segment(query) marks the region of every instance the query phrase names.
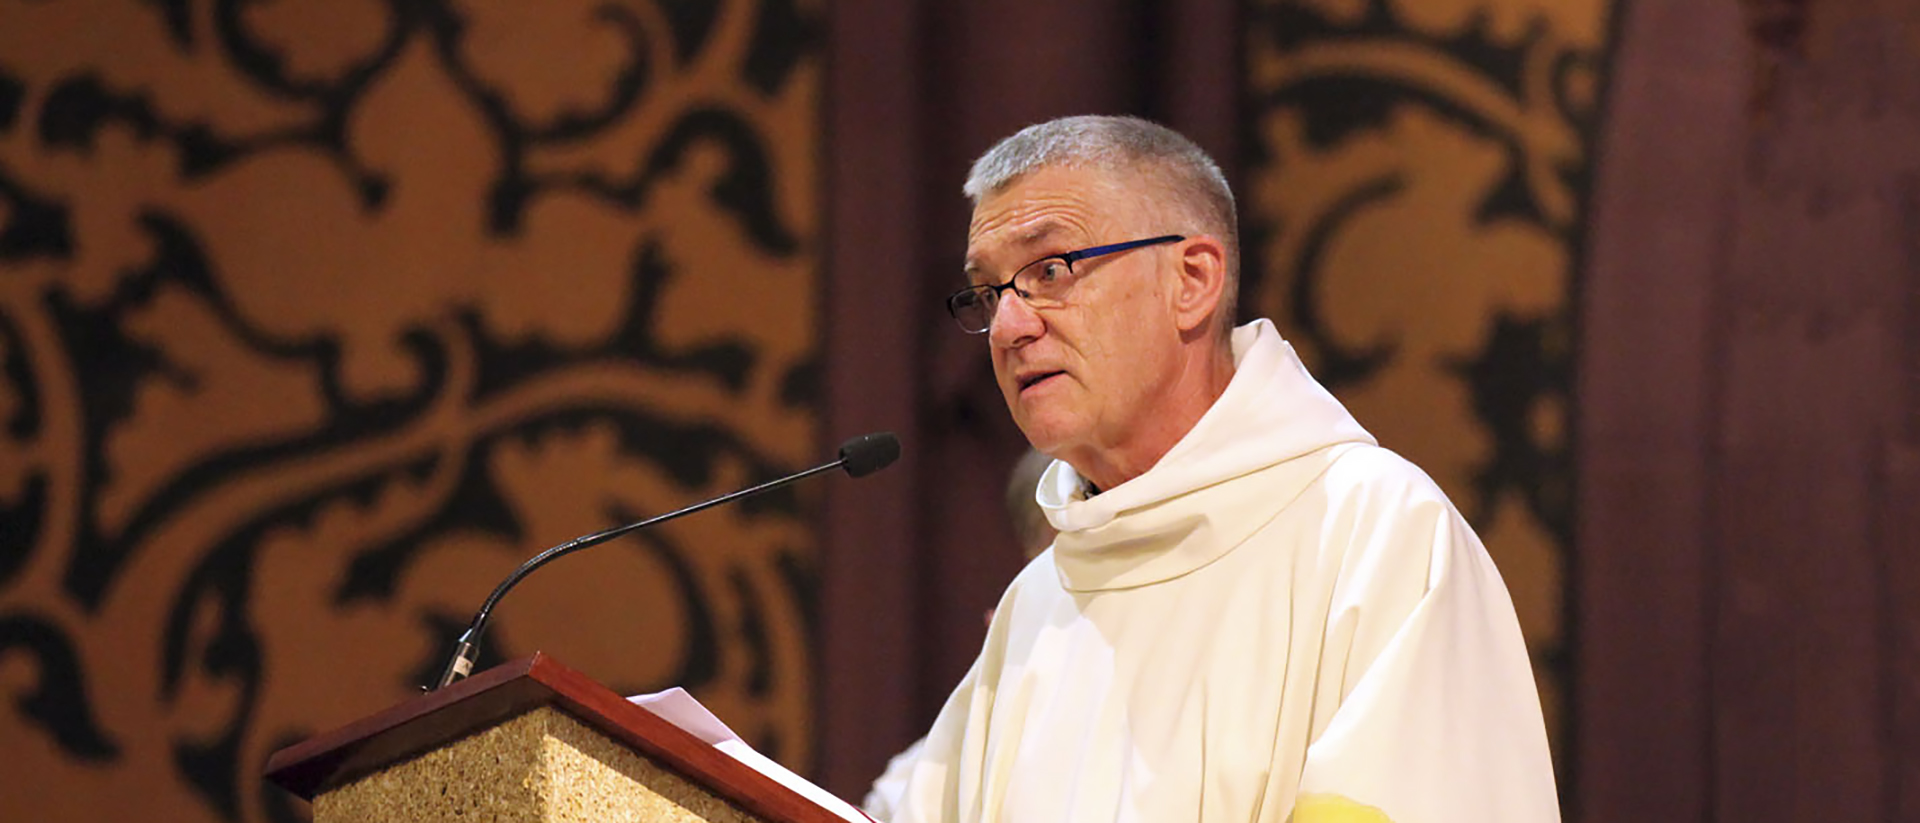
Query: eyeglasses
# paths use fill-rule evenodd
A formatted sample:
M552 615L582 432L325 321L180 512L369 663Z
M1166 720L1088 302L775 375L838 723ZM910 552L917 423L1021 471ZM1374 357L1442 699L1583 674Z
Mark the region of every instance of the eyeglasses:
M1165 235L1157 237L1105 245L1044 257L1023 266L1006 282L998 285L982 284L960 289L947 297L946 305L950 314L965 332L978 334L989 330L1003 291L1011 288L1030 306L1036 308L1052 308L1064 305L1064 297L1078 278L1072 264L1079 261L1149 246L1186 240L1182 235Z

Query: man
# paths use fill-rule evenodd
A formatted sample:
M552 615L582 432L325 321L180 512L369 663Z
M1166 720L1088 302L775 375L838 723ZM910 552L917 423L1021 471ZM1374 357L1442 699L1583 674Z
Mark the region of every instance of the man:
M997 381L1014 419L1035 447L1055 458L1036 494L1059 536L1004 593L980 657L942 710L908 779L896 821L1397 821L1547 821L1558 817L1547 744L1522 638L1502 581L1475 535L1430 478L1374 441L1310 375L1267 320L1231 329L1238 253L1232 197L1217 167L1193 144L1167 129L1130 118L1078 117L1030 126L977 160L964 189L974 203L965 268L970 286L949 298L949 310L966 330L985 334Z

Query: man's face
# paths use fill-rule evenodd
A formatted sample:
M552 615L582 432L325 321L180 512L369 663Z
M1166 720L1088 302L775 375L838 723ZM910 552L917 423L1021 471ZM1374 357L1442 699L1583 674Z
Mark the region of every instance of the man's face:
M1116 452L1151 418L1158 395L1172 385L1179 369L1180 334L1173 313L1172 247L1148 247L1074 263L1075 283L1061 306L1035 310L1010 289L1002 294L988 337L996 380L1016 423L1038 450L1077 464L1076 455ZM1021 266L1045 256L1168 233L1139 184L1130 189L1103 171L1044 167L1026 175L1004 190L983 199L972 214L967 258L969 282L1002 284Z

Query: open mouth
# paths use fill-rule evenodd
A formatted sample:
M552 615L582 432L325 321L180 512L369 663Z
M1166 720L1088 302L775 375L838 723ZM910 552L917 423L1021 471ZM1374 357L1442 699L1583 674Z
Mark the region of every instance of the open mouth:
M1057 376L1064 374L1063 370L1037 373L1021 377L1018 381L1021 390L1023 391L1034 386Z

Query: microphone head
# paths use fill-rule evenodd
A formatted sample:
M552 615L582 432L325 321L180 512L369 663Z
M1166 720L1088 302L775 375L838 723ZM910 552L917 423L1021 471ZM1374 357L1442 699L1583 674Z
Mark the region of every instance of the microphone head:
M897 437L892 432L877 432L857 436L848 440L840 447L838 455L846 472L856 478L865 476L886 467L895 461L900 455L900 446Z

